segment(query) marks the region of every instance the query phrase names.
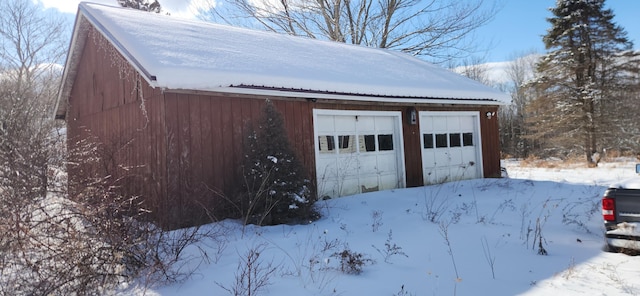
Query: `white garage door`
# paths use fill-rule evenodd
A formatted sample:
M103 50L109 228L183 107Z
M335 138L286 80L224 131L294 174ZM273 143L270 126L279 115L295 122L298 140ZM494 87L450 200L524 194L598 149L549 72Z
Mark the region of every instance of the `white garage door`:
M383 112L332 110L314 110L314 118L317 184L319 197L335 197L380 190L391 189L405 186L402 135L400 127L401 117L401 112Z
M467 179L482 178L481 140L479 130L479 112L420 112L420 124L422 151L423 176L425 185Z

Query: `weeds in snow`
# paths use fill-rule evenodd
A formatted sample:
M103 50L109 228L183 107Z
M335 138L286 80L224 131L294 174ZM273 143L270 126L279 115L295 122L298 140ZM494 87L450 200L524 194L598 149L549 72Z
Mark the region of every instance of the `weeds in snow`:
M375 262L373 259L367 258L364 254L352 251L346 245L344 251L334 253L331 257L334 257L338 259L340 263L340 269L343 273L352 274L359 274L363 271L363 267L368 264L374 264Z
M405 290L405 286L404 283L401 287L400 291L392 295L395 296L409 296L416 295Z
M389 230L388 237L385 243L385 248L381 250L374 245L371 246L382 255L386 263L391 263L390 258L395 255L400 255L408 258L408 255L402 251L402 247L398 246L397 245L397 244L392 242L392 230Z
M229 292L230 295L239 296L247 296L258 295L258 292L264 289L271 284L271 279L277 269L277 267L273 265L273 262L263 262L260 257L262 252L266 248L266 244L261 244L251 248L242 256L237 268L235 275L235 280L231 285L226 286L216 282L217 285Z
M481 238L481 242L483 249L483 253L486 260L491 270L493 280L494 278L495 280L495 255L493 255L487 241L486 237L483 236L482 240Z
M372 229L372 232L377 232L382 225L383 225L382 220L382 216L383 212L382 211L374 210L371 214L372 220L373 220L371 225Z
M446 212L449 207L447 196L442 195L441 191L444 185L441 184L430 187L432 188L436 188L436 190L429 190L425 189L424 196L425 207L425 211L423 214L423 219L433 223L437 223L440 219L442 215Z
M589 188L589 192L584 192L584 198L580 198L576 201L567 203L562 209L562 222L566 225L574 225L588 234L592 233L588 227L588 223L600 209L600 202L601 198L600 193L600 187L594 186Z
M451 242L449 238L449 228L450 222L445 222L443 221L439 223L440 233L443 238L448 249L447 251L450 256L452 264L455 274L456 277L454 287L454 293L452 294L456 295L457 283L461 282L462 280L459 274Z

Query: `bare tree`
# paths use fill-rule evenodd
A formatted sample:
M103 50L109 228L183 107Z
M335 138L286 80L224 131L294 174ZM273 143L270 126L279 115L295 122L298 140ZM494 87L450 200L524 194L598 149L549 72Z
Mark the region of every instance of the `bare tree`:
M489 73L490 69L489 66L484 58L475 56L471 56L461 60L458 65L453 64L450 68L455 72L486 85L490 85L492 86L497 84L497 82L493 81Z
M116 289L120 283L141 279L144 284L180 280L189 275L191 260L206 260L206 256L185 257L184 249L212 232L193 228L169 233L144 221L145 210L139 206L138 197L121 195L118 190L120 181L109 175L90 172L85 168L100 167L94 163L103 159L99 153L114 149L101 149L92 140L75 145L73 151L67 151L63 129L53 120L52 112L53 102L60 79L60 64L66 48L66 24L62 18L49 14L40 6L29 0L9 0L0 5L0 234L0 295L97 295ZM79 188L70 199L65 171L68 167L80 174L73 181L73 188Z
M220 0L200 9L202 17L207 20L243 26L258 26L271 31L372 47L387 48L398 50L439 62L467 56L477 50L474 41L474 31L490 21L498 10L496 4L482 0L466 1L444 0L324 0Z
M500 109L500 121L501 145L503 152L516 157L527 157L530 151L532 143L527 138L527 129L525 124L527 116L526 110L528 102L532 100L532 90L528 84L533 78L536 64L538 60L539 56L532 52L527 52L514 57L506 69L506 74L509 80L509 84L508 88L512 98L512 104L506 106Z
M60 139L55 136L54 122L48 116L59 81L60 68L54 65L64 57L65 40L62 35L66 27L63 19L45 14L43 9L27 0L11 0L0 6L0 127L0 164L0 183L15 182L19 179L25 182L37 182L38 194L44 194L47 184L47 170L49 159L53 156L52 149ZM34 188L29 186L13 183L14 188ZM11 178L17 174L22 174L22 178Z

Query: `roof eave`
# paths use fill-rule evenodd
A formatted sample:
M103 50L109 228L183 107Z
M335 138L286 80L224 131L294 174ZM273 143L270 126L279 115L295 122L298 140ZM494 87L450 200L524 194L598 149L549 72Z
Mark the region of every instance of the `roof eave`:
M74 25L73 32L66 59L62 78L54 108L54 119L66 119L68 100L71 91L72 85L76 75L78 61L77 57L84 46L84 42L86 42L86 34L80 34L83 21L82 15L79 8L78 10Z
M283 89L275 89L248 87L229 86L227 87L221 87L210 90L201 90L199 91L245 95L264 96L287 97L314 100L322 99L331 100L344 100L365 102L386 103L427 104L447 104L470 105L482 105L495 106L506 105L507 103L491 98L484 99L470 98L441 98L419 97L399 97L352 94L337 94L313 91L302 91ZM163 92L174 92L181 93L199 90L183 89L176 89L164 88Z

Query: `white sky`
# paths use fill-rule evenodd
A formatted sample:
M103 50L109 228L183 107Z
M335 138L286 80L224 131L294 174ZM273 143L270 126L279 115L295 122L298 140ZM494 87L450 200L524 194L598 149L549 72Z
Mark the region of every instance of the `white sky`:
M190 18L195 18L198 7L207 7L216 0L158 0L164 10L176 16ZM75 14L79 3L83 1L79 0L34 0L42 3L47 8L53 8L65 13L70 13ZM89 0L88 2L98 3L107 5L118 6L117 1L115 0Z

